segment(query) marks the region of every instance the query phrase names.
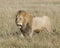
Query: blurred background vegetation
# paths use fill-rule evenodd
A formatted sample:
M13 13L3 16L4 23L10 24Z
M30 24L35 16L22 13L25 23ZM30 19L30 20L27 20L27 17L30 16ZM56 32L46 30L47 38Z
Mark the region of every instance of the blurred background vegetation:
M0 0L0 48L60 48L60 0ZM40 32L40 33L35 35L34 37L30 39L22 38L21 39L19 31L17 35L16 32L17 30L18 32L18 30L15 23L15 19L16 13L20 10L24 10L28 12L29 12L35 16L41 16L45 15L50 17L52 21L53 25L54 32L50 35L47 33L45 32L47 31Z

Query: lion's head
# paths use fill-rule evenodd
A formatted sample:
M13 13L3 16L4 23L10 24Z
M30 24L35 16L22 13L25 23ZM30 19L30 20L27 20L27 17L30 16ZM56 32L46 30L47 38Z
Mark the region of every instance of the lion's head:
M25 11L20 10L20 12L19 10L16 16L16 24L18 28L25 30L27 26L30 27L31 27L32 23L32 20L33 16Z

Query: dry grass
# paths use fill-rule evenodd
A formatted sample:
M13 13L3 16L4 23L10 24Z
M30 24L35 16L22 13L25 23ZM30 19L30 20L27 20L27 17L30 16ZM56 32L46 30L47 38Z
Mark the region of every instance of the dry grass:
M30 0L29 1L27 0L28 1L24 0L18 0L20 1L16 0L11 0L13 1L9 0L0 0L0 48L60 48L60 1L58 0L48 0L50 1L44 0L46 1L40 0L42 1L38 0L32 0L34 1ZM41 16L46 15L50 17L53 23L53 30L54 32L50 34L49 35L46 31L40 32L42 33L36 34L32 37L34 38L23 38L21 37L19 31L17 35L16 31L18 30L15 23L15 16L18 10L25 10L31 13L36 16Z

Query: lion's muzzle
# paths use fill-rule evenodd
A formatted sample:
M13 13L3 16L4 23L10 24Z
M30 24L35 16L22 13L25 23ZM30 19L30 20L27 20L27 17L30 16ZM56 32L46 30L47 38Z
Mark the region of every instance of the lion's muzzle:
M22 28L22 25L17 24L18 28Z

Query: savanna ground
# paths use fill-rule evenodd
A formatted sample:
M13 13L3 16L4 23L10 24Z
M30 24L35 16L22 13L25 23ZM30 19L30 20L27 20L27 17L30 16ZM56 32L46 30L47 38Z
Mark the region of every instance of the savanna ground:
M0 48L60 48L60 0L0 0ZM15 16L18 10L25 10L29 12L35 16L41 16L46 15L50 17L52 21L53 25L53 29L54 29L52 33L49 35L46 31L40 32L40 33L33 36L34 37L30 39L28 38L29 39L23 38L21 37L19 31L17 34L16 30L17 32L18 30L15 23Z

